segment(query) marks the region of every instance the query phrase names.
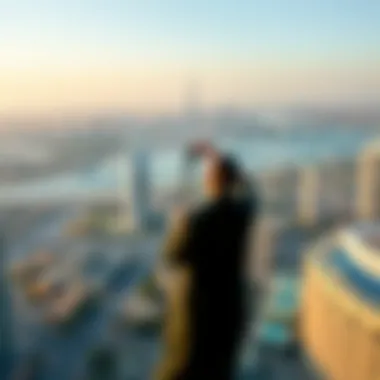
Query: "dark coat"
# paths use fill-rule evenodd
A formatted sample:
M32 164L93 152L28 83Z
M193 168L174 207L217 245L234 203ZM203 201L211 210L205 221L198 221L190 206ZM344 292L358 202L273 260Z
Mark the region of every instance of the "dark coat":
M167 262L176 267L181 274L168 301L164 333L164 356L155 379L162 380L195 380L206 379L219 380L231 378L235 361L235 357L244 325L244 290L243 269L245 262L248 234L256 218L257 210L257 200L251 193L246 192L240 197L225 196L211 202L189 213L175 225L169 236L164 253Z

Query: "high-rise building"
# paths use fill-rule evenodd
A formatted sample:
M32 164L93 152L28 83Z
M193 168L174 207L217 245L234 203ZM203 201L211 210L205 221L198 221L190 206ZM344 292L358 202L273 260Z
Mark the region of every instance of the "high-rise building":
M260 184L263 191L265 206L271 213L283 218L295 221L302 225L314 225L326 220L333 220L342 219L353 214L353 202L355 191L355 165L353 160L337 160L333 159L316 165L292 166L281 168L260 177Z
M8 379L12 368L13 350L13 343L11 311L11 297L10 293L7 269L6 254L6 246L3 238L0 234L0 379Z
M151 204L151 184L150 161L148 152L141 148L132 151L130 158L131 180L130 187L130 216L131 226L133 230L141 231L145 229L149 223L149 220L152 213Z
M353 202L355 190L355 167L354 160L333 158L318 165L318 176L319 186L317 190L317 208L320 221L344 219L352 215L353 213Z
M319 215L319 207L320 185L320 180L318 170L318 168L314 167L303 167L299 169L299 179L297 185L297 193L298 197L297 208L298 220L303 224L312 224L316 223Z
M275 215L278 217L286 219L294 219L297 213L298 203L298 185L300 168L292 166L262 173L257 177L257 181L260 191L265 210L271 215Z
M357 168L357 180L356 203L356 213L358 218L365 220L378 219L380 216L380 142L377 142L369 146L362 152L358 159Z

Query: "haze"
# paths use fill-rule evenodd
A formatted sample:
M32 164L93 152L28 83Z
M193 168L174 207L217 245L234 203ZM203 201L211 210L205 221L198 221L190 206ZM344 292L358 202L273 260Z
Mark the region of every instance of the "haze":
M209 108L227 104L243 107L253 107L258 105L319 104L344 104L349 105L378 104L380 97L380 3L376 0L271 0L222 0L128 0L35 0L0 0L0 114L11 114L28 112L49 113L60 111L86 111L121 109L143 113L176 111L181 105L189 82L196 82L203 106Z

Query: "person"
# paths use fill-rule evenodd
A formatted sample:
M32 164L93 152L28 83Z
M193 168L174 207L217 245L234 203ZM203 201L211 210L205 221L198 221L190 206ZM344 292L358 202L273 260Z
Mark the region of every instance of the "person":
M156 380L227 380L233 378L240 344L244 330L245 313L244 270L249 235L254 232L254 227L258 212L258 200L254 190L233 158L219 154L216 150L208 146L197 146L191 152L206 159L206 169L203 183L203 187L207 200L204 204L178 217L170 231L163 250L164 261L175 274L172 278L172 285L167 298L164 329L163 357L155 374Z

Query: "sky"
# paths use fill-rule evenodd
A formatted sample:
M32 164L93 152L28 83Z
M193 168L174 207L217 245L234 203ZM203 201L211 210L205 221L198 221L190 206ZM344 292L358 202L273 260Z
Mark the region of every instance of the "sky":
M261 105L318 104L380 104L380 1L376 0L0 0L0 113L75 111L93 112L105 109L123 109L135 112L166 112L180 109L186 102L186 94L189 86L195 87L203 107L217 107L227 105L250 107Z

